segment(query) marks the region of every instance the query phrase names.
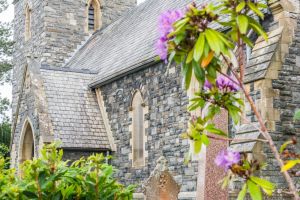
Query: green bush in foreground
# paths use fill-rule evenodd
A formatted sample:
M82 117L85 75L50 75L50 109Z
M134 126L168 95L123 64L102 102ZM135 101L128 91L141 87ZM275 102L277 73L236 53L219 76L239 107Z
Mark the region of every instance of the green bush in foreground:
M61 150L57 150L57 144L46 145L42 150L40 158L32 160L25 161L20 167L22 175L17 177L15 169L5 169L5 159L0 157L0 199L3 200L28 199L47 200L111 200L131 200L134 188L134 186L125 187L114 179L113 176L115 169L111 166L105 163L106 158L101 154L92 155L88 159L83 158L69 165L67 161L62 161L63 151Z

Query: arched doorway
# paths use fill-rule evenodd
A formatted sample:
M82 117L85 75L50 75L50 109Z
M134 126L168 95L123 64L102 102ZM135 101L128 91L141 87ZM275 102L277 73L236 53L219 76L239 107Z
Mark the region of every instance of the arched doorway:
M19 155L19 162L20 164L27 160L29 160L33 159L34 155L34 143L33 130L31 124L27 119L24 125L22 133L20 142Z

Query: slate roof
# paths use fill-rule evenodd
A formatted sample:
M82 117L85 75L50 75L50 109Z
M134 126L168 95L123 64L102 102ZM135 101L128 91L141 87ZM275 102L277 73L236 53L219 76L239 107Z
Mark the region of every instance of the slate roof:
M277 29L272 31L268 33L269 39L268 43L260 37L256 42L255 46L252 50L251 56L249 61L247 64L245 72L245 81L246 83L255 81L261 79L265 77L269 67L271 63L272 58L274 57L277 49L279 45L279 41L281 38L283 28L279 28Z
M230 145L230 148L235 151L240 152L253 152L254 149L257 144L257 139L261 139L261 134L257 129L256 127L260 127L258 123L253 123L251 124L245 124L241 125L237 131L236 135L234 138L234 139Z
M102 117L97 101L95 93L88 88L88 84L95 74L85 74L76 72L60 71L49 69L41 69L41 73L44 79L44 87L48 102L48 110L54 131L55 139L58 139L62 141L62 148L98 149L110 149L110 146Z
M74 55L64 67L75 69L87 69L91 71L98 72L98 76L90 83L91 88L101 83L102 84L114 78L116 78L134 70L138 70L148 64L154 63L156 55L154 48L154 44L158 37L157 25L159 15L163 12L167 10L183 8L192 1L188 0L148 0L134 8L126 14L120 19L103 30L96 32ZM218 2L218 0L197 0L197 4L204 3Z
M65 67L76 69L87 69L98 72L98 77L91 82L103 82L119 75L123 75L129 71L142 66L147 63L156 61L155 60L154 44L158 37L157 26L159 14L170 9L182 8L192 1L186 0L147 0L127 13L120 19L103 30L96 33L90 39L73 57ZM210 2L212 1L205 0L205 1Z

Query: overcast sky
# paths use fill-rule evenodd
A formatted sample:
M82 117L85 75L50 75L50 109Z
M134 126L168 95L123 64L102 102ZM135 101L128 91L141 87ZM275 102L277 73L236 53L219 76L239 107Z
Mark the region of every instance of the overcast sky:
M4 12L0 14L0 21L5 22L11 22L13 20L14 14L14 10L12 4L11 5L12 0L8 0L8 1L10 4L9 8ZM0 93L1 97L6 97L10 99L11 101L11 89L12 91L11 86L10 84L6 84L2 86L0 84Z

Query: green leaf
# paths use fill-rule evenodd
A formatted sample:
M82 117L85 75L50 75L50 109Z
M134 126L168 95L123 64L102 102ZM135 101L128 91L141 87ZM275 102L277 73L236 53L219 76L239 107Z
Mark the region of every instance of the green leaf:
M193 111L199 108L203 108L205 104L205 101L201 98L195 98L191 100L190 99L190 104L188 108L189 111Z
M258 178L260 177L250 176L250 179L255 183L264 188L268 189L273 190L275 189L275 185L272 183L264 179Z
M264 192L270 196L271 194L272 196L272 194L275 189L275 185L272 183L264 179L259 178L257 177L251 176L250 179L251 180L262 188Z
M246 4L245 1L242 1L241 4L240 2L236 8L236 12L238 12L242 11L245 7Z
M201 135L201 139L204 145L206 145L206 146L210 144L209 137L208 139L207 135L203 134Z
M243 35L241 35L242 40L248 45L248 46L253 48L254 46L252 42L247 36Z
M245 183L242 189L239 193L237 200L244 200L245 197L247 192L247 184Z
M179 45L182 40L185 39L185 34L180 34L176 35L176 36L174 40L175 44L178 45Z
M189 18L185 18L181 20L177 23L175 25L174 23L175 30L176 31L174 31L167 35L169 36L166 37L170 38L180 33L181 32L183 32L185 30L186 26L185 26L190 19Z
M237 18L237 22L239 29L242 34L246 34L248 29L249 22L247 16L243 15L239 15Z
M222 136L226 136L228 135L221 130L217 128L216 128L214 124L208 124L205 128L205 129L207 132Z
M198 62L194 61L193 60L193 65L194 73L196 78L202 86L205 81L205 70L204 72L203 68L200 67Z
M253 200L262 200L262 194L260 189L259 186L256 185L253 181L249 180L247 182L248 190L252 199Z
M264 19L264 14L257 8L255 4L250 1L248 1L247 4L253 12L257 14L260 18Z
M262 3L258 3L257 6L259 8L264 8L265 9L269 7L267 5Z
M300 160L299 159L297 160L291 160L287 161L287 163L282 167L281 172L286 171L287 171L295 166L295 165L300 164Z
M188 53L188 55L186 61L187 65L188 64L193 60L194 48Z
M221 50L220 46L220 42L223 42L221 41L220 41L217 34L218 32L212 29L208 28L209 29L206 29L205 33L205 37L211 49L218 55L219 55Z
M297 110L294 116L294 120L300 120L300 110Z
M215 79L216 79L217 75L216 69L212 66L210 64L207 68L207 72L209 76Z
M229 113L229 114L232 118L234 123L237 125L238 124L240 119L239 110L238 110L232 106L228 106L227 109Z
M268 36L267 34L263 29L260 24L258 24L255 20L251 20L251 22L249 24L255 32L262 36L267 42L268 40Z
M188 90L190 86L192 75L193 69L192 71L192 66L188 64L186 64L184 68L185 68L184 73L185 71L184 75L185 81L185 86L186 90Z
M202 145L202 141L200 140L196 140L198 141L194 141L194 153L197 154L201 152Z
M288 145L293 144L293 141L288 141L286 142L282 145L281 146L279 152L281 153L285 150Z
M202 56L204 51L205 41L205 33L201 33L194 47L195 51L194 49L194 56L193 54L194 60L198 62Z

